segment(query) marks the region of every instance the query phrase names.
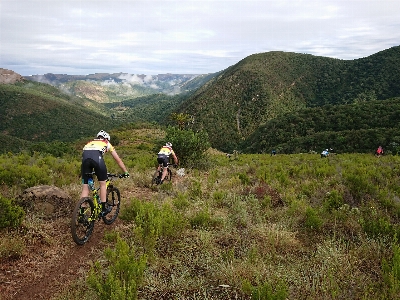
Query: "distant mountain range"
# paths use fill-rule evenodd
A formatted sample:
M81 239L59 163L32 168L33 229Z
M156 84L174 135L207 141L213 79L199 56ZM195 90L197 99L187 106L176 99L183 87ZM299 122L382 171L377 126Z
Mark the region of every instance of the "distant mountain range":
M24 77L24 81L16 80L6 85L0 84L1 117L0 134L15 139L17 145L21 140L36 141L69 140L87 135L101 127L112 129L121 124L135 122L154 122L166 125L172 112L190 114L195 122L189 126L195 130L206 130L213 147L228 152L235 150L264 153L275 149L280 153L301 152L331 147L340 152L363 152L373 150L378 143L394 152L400 149L400 45L360 59L352 60L342 60L303 54L276 51L251 55L232 66L217 73L198 75L167 74L154 76L136 75L121 73L114 74L72 75L49 74ZM9 74L0 77L4 80L11 78Z
M175 95L187 92L187 91L196 89L203 85L205 81L213 74L170 74L148 75L140 75L124 73L115 73L111 74L103 73L99 73L88 75L77 75L55 74L48 73L43 75L24 76L25 79L37 82L45 83L56 87L71 95L88 98L100 103L108 103L117 102L134 99L140 97L155 94Z

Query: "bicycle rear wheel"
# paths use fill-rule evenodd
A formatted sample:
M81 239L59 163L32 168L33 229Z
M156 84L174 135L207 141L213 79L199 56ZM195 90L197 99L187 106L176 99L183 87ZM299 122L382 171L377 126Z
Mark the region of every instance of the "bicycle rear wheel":
M108 225L112 224L116 219L119 213L120 209L120 192L117 187L112 187L107 189L107 193L106 208L111 211L102 217L104 223Z
M91 217L94 215L94 207L93 200L89 197L85 197L80 199L78 203L77 203L73 212L71 223L71 231L72 237L76 244L81 245L85 244L89 239L92 233L93 233L94 225L95 220Z
M165 178L164 177L164 181L171 181L172 177L172 172L169 168L167 170L167 174Z
M157 171L153 176L151 184L152 186L160 184L161 180L161 175L162 175L161 171L159 172Z

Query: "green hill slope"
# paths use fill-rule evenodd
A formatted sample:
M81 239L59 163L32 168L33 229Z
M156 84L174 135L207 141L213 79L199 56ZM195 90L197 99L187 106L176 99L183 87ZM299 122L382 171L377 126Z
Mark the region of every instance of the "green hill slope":
M135 98L117 103L108 103L104 105L110 109L111 118L126 122L149 122L166 123L172 112L182 103L187 99L188 95L187 93L171 96L159 93L157 94Z
M4 135L9 137L33 142L68 141L72 141L84 136L93 136L99 129L109 129L118 125L108 117L104 115L76 104L74 100L56 88L52 87L48 85L25 81L24 83L4 85L0 85L0 103L1 107L0 118L0 132Z
M400 47L394 47L365 58L348 61L297 53L273 52L251 55L223 72L201 88L179 107L178 111L188 113L194 116L198 127L208 131L213 147L226 151L231 151L254 132L258 127L275 118L284 114L310 107L316 107L328 104L336 105L364 101L389 99L400 95Z
M251 153L269 152L274 148L280 153L307 152L311 150L320 152L324 148L332 148L339 152L373 152L380 145L395 151L400 141L400 97L387 100L379 100L343 105L329 105L305 109L295 112L286 114L268 122L259 128L247 139L242 144L242 150Z

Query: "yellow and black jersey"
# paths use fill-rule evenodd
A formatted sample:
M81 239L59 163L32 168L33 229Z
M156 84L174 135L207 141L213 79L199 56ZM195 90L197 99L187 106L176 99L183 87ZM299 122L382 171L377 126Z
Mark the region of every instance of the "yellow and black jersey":
M173 152L175 151L171 150L173 149L167 146L163 146L160 150L158 154L159 155L164 155L168 156L175 153Z
M111 152L114 151L114 148L108 140L104 139L94 139L86 144L83 149L83 151L90 150L96 150L100 152L103 154L107 152Z

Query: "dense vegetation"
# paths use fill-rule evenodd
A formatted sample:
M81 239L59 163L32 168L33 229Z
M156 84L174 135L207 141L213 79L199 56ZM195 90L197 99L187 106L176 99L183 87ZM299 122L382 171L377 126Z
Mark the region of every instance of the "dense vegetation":
M106 107L110 109L111 118L126 122L155 122L160 124L164 124L168 123L168 119L177 107L187 99L189 93L184 93L172 96L160 93L147 96L139 97L132 99L119 102L109 103L105 104Z
M118 123L112 120L108 117L95 111L76 104L76 99L70 97L56 88L49 85L25 81L24 83L0 85L0 102L1 106L0 119L0 132L5 135L10 143L3 144L1 151L12 151L23 148L31 142L50 142L54 141L67 142L75 141L81 137L90 135L94 135L101 129L109 129L117 127ZM20 140L21 144L17 145Z
M58 300L75 298L92 299L138 299L354 299L398 299L400 295L400 250L398 240L400 229L400 181L399 156L386 155L378 158L370 154L340 154L323 159L317 154L293 154L289 155L245 154L229 158L222 153L209 149L208 170L186 168L184 177L176 176L172 182L154 188L150 188L150 179L154 169L154 150L167 133L149 126L138 129L127 126L111 133L121 141L118 150L131 173L131 178L117 183L123 194L122 224L104 237L108 247L102 254L94 255L91 269L80 270L81 274L71 286L65 286L62 293L53 297ZM0 155L0 180L3 197L0 203L14 214L20 210L10 207L16 203L5 199L12 199L25 188L37 184L58 185L76 199L79 195L79 151L62 158L40 153L32 155L24 153ZM24 230L2 231L0 239L0 259L23 259L36 243L43 244L36 236L48 236L43 232L46 222L27 216L22 223ZM150 191L153 195L150 201L131 196L132 188ZM111 171L118 168L109 155L105 157ZM68 217L57 221L69 223ZM177 132L171 131L170 136L177 136Z
M279 52L271 52L251 55L223 72L201 88L191 97L180 106L178 110L193 115L197 123L197 127L204 129L208 132L213 147L226 151L231 151L238 148L240 142L249 137L258 127L282 116L306 108L328 105L349 104L374 100L383 100L400 96L400 47L394 47L368 57L355 60L347 61L303 54ZM308 111L319 114L320 110Z
M248 153L269 152L274 149L281 153L293 153L315 151L319 152L326 148L333 148L335 152L342 153L346 152L373 153L379 145L383 145L387 150L395 154L399 151L400 139L400 97L387 100L373 100L344 105L327 105L313 108L309 108L286 114L268 122L256 130L241 146Z

